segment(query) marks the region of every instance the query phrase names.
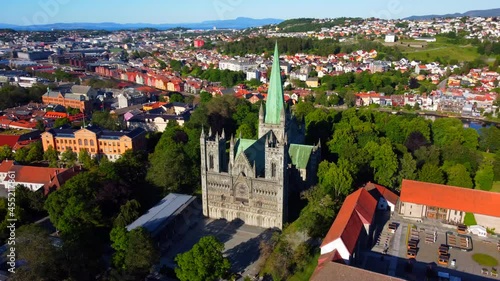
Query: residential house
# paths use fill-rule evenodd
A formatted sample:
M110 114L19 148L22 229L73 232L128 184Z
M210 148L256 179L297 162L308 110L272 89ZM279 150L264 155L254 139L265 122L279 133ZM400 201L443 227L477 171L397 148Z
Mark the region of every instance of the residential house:
M306 80L306 83L307 87L311 88L315 88L319 87L319 79L316 77L311 77Z

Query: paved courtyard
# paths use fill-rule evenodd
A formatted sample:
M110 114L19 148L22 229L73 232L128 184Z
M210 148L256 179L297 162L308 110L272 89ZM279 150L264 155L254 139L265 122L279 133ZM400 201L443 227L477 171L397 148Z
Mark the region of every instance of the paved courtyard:
M176 267L174 259L177 254L185 252L191 249L193 245L197 243L201 237L212 235L218 238L218 240L224 243L225 247L225 254L231 262L233 272L242 273L242 276L255 276L259 271L258 267L260 254L259 247L260 241L270 239L272 231L252 226L244 225L242 221L236 221L228 222L225 220L202 219L192 228L166 252L162 253L161 264L172 268Z
M446 232L449 231L456 233L456 228L448 228L438 223L424 224L395 219L391 219L387 223L385 227L391 222L399 222L400 224L389 247L387 256L371 251L364 253L364 259L362 266L369 270L410 280L426 280L427 269L430 265L438 272L447 273L467 281L500 280L500 277L491 276L492 267L481 266L472 259L472 255L476 253L486 254L500 260L500 253L497 249L496 239L485 239L472 235L472 251L468 252L455 248L449 250L450 258L448 265L442 265L438 264L438 249L441 244L446 244ZM418 252L416 258L410 262L407 257L407 242L411 234L411 228L416 226L420 241L418 244ZM426 233L435 231L437 234L435 243L426 243ZM457 260L455 266L450 265L453 259ZM487 274L483 273L483 269L488 270ZM412 266L412 270L408 269Z

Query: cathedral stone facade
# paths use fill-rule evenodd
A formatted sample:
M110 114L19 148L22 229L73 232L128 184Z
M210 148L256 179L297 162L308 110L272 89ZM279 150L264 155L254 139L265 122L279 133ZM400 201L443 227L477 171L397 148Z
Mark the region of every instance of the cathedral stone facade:
M261 107L259 115L259 132L257 140L226 138L224 132L212 134L211 130L207 135L203 130L200 138L201 148L201 169L203 213L206 217L231 220L240 219L247 224L267 228L277 228L282 229L288 218L289 202L289 197L291 193L297 194L302 190L309 187L315 183L318 164L320 159L321 148L319 144L315 146L303 145L305 132L304 126L299 124L285 107L280 68L278 49L276 45L268 94L265 109ZM229 140L229 153L227 153L227 144Z

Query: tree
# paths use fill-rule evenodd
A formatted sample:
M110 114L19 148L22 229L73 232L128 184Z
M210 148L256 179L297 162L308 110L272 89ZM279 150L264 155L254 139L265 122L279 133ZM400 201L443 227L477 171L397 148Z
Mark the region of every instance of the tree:
M199 242L194 245L192 249L187 252L177 255L175 259L178 266L175 270L176 276L182 281L215 281L226 277L231 266L229 260L223 256L224 244L220 242L213 236L205 236L200 239Z
M26 161L27 163L31 163L41 161L43 160L44 153L43 151L43 147L41 142L36 142L30 145L28 153L26 157Z
M73 152L71 148L67 148L61 155L61 161L64 162L67 167L72 167L74 166L77 159L77 154L74 152Z
M184 101L184 96L182 96L182 95L178 93L176 93L172 94L169 98L169 100L171 103L178 102L183 103Z
M333 201L331 196L322 187L316 186L302 193L300 196L308 201L307 206L302 210L299 218L297 221L300 229L305 231L312 237L323 238L332 224L331 223L334 218L337 206L336 202L341 202L340 200L336 201Z
M21 147L23 148L18 149L15 153L14 158L15 161L21 164L26 164L27 162L27 157L29 152L27 148Z
M462 144L464 140L463 135L463 127L462 123L459 119L451 118L439 118L432 123L432 127L434 144L438 146L446 146L454 142Z
M212 94L209 93L205 91L201 91L200 94L200 101L201 103L205 103L209 102L212 98Z
M70 120L67 118L59 118L55 120L54 123L53 127L55 128L59 128L64 126L65 125L70 124Z
M419 172L418 175L418 180L420 181L439 184L445 184L443 172L442 171L437 165L429 163L425 163Z
M57 167L58 165L58 160L59 160L57 151L51 146L49 146L47 150L44 152L43 159L48 162L50 167Z
M136 185L140 185L144 183L149 168L148 155L145 151L135 151L130 149L124 152L121 157L114 163L115 172L118 177L128 184L132 186Z
M475 188L478 189L489 191L492 189L494 178L494 173L493 168L492 166L487 164L485 165L483 164L477 172L475 178L474 177L475 184Z
M495 126L492 126L488 127L484 127L480 129L480 141L479 145L481 149L482 150L488 152L494 153L500 149L500 129Z
M17 220L21 223L24 224L36 221L46 215L44 208L44 204L45 198L41 190L33 191L23 185L18 185L15 190L16 196L16 205L15 212Z
M1 161L8 160L12 160L14 156L13 151L12 153L12 149L9 145L5 145L0 148L0 159Z
M394 183L394 174L396 173L398 166L397 156L392 149L390 144L385 143L379 146L375 144L372 149L367 149L373 157L373 159L370 163L370 165L374 170L375 181L380 184L385 186L392 187ZM369 147L369 144L366 145Z
M295 115L300 122L302 122L308 114L315 110L314 105L313 103L309 102L299 102L296 106L295 104L294 113Z
M350 107L354 106L356 102L356 94L355 96L354 92L349 92L345 94L343 100L344 100L344 104Z
M124 227L130 224L139 217L140 213L140 204L138 201L134 200L130 200L120 207L120 212L114 221L114 225Z
M331 194L333 198L337 198L341 197L346 196L352 191L353 179L349 169L348 162L346 161L339 161L337 164L324 161L319 165L318 174L319 182L322 187L327 193L327 194Z
M27 263L29 265L16 269L16 273L11 276L12 280L64 280L66 277L60 260L61 256L60 250L55 246L49 237L49 233L40 226L32 224L20 227L16 232L16 250L17 258Z
M414 155L417 161L417 163L418 167L422 167L425 164L432 164L436 166L440 166L440 155L441 155L440 151L436 146L432 145L427 147L425 146L421 147L414 152Z
M447 181L447 185L462 187L467 188L473 188L473 183L469 173L466 168L466 167L461 164L457 164L455 165L450 167L446 169L446 172L448 180Z
M468 148L471 149L475 150L478 148L479 144L479 135L475 129L471 128L468 128L463 130L463 145Z
M109 111L95 111L92 115L92 124L100 127L106 129L114 131L121 129L121 125L117 117L113 115L111 115Z
M37 120L36 125L36 129L42 132L46 131L45 130L45 124L43 120Z
M114 266L119 269L124 269L125 258L128 245L128 234L126 226L116 225L118 226L113 227L110 233L110 239L112 243L111 246L115 251L112 257L112 262Z
M45 209L48 211L50 219L56 228L64 234L70 234L74 235L97 227L103 226L104 224L100 208L95 200L98 183L96 174L88 172L84 172L77 175L69 180L58 190L49 195L45 203Z
M183 192L190 193L198 185L198 181L197 177L199 174L198 158L194 157L199 155L199 149L192 149L194 140L199 144L199 135L195 136L191 136L186 133L185 128L181 128L177 124L169 123L156 147L154 152L150 159L151 164L146 179L151 183L158 187L162 188L165 194L169 192Z
M414 159L412 155L409 153L404 153L403 157L399 159L399 169L398 180L397 182L399 187L403 179L414 180L416 179L417 175L416 171L417 169L417 163Z
M125 253L124 266L126 271L131 275L137 277L136 281L144 279L149 272L151 267L159 261L159 255L158 248L154 244L152 239L146 229L141 227L130 231L127 236L128 236L127 247Z
M83 166L85 169L89 169L95 166L96 164L87 150L82 148L79 153L78 156L78 162L83 165Z

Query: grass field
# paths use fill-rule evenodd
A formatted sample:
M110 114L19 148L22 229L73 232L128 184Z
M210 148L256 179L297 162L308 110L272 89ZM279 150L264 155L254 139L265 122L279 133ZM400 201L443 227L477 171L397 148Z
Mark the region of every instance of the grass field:
M498 260L495 258L491 256L484 254L483 254L477 253L479 254L474 254L472 257L475 262L482 266L494 267L498 265Z
M500 193L500 181L497 181L493 183L493 186L491 190L489 191L493 192L497 192Z
M113 53L117 53L122 51L124 49L118 48L110 48L109 51Z
M467 226L477 225L477 223L475 219L474 214L470 213L466 213L465 216L464 220L464 224Z
M8 129L3 131L2 132L1 130L0 135L21 135L32 132L31 130L24 130L12 129Z
M433 61L437 58L448 61L454 59L455 59L459 62L468 61L472 61L481 56L477 52L477 48L472 46L459 46L450 44L440 43L430 43L426 48L422 49L416 49L408 50L408 49L403 52L409 60L428 61Z

